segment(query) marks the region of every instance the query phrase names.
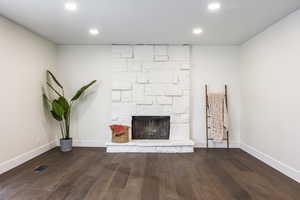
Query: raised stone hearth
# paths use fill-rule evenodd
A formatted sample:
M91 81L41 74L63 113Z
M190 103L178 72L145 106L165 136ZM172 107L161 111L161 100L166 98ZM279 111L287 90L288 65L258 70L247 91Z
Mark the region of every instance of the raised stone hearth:
M111 142L106 144L107 148L107 152L113 153L130 152L152 153L189 153L194 152L194 142L190 140L183 141L165 140L132 140L131 142L127 143L111 143Z
M127 151L134 152L157 152L158 150L166 152L170 152L191 151L185 149L188 145L190 150L193 142L190 139L190 113L189 109L190 93L190 46L139 45L131 46L129 45L114 45L112 53L113 59L112 72L113 70L112 83L112 124L117 124L126 125L132 127L132 116L169 116L169 126L168 140L160 142L149 141L132 141L127 144L107 144L107 150L111 152L123 152ZM157 130L148 131L149 134L153 134ZM144 133L136 133L139 136ZM151 139L149 135L146 139ZM134 136L133 138L141 139ZM152 139L158 138L154 137Z

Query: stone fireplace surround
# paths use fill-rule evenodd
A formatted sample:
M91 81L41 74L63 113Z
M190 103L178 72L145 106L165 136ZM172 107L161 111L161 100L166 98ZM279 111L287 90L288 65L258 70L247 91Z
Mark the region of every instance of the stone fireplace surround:
M168 153L193 152L193 147L194 143L190 138L190 113L189 109L190 93L190 71L191 67L190 60L190 46L184 46L148 45L114 45L112 52L113 61L112 68L112 115L111 124L119 124L132 126L132 116L170 116L170 128L169 139L161 140L156 140L152 139L148 140L132 140L128 143L107 143L107 152L164 152Z

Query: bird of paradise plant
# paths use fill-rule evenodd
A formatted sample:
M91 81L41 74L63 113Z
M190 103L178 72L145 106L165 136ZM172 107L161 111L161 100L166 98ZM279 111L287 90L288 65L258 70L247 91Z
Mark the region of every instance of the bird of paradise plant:
M47 86L52 90L56 97L57 98L49 98L44 92L43 96L46 100L49 106L51 115L53 116L53 118L59 122L60 129L61 131L61 139L66 140L70 139L70 128L71 112L73 103L78 100L83 93L91 86L95 83L96 83L96 80L94 80L88 84L79 89L75 94L70 100L67 100L67 99L64 94L64 89L62 85L56 78L48 69L47 71ZM57 87L55 87L51 84L53 84L54 82ZM55 88L59 88L58 90Z

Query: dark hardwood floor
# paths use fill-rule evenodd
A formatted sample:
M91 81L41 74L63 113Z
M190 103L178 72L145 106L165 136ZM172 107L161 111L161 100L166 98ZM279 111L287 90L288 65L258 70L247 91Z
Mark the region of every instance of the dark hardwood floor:
M138 154L134 153L114 154L105 153L103 148L74 148L73 152L67 153L61 153L58 149L54 149L0 176L0 200L54 200L58 199L77 200L181 200L247 200L251 199L256 200L266 199L271 200L300 200L300 185L239 149L215 149L207 150L198 148L194 154ZM39 165L47 165L48 168L40 172L33 171Z

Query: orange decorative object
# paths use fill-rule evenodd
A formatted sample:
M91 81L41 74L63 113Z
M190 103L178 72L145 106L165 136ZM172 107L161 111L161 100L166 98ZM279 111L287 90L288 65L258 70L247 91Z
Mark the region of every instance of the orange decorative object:
M117 136L120 135L124 134L124 133L128 127L121 125L111 125L110 127L112 131L113 134Z
M112 142L123 143L129 142L129 136L128 132L129 128L128 126L120 125L111 125L110 127L112 131Z

